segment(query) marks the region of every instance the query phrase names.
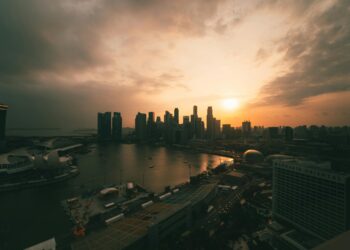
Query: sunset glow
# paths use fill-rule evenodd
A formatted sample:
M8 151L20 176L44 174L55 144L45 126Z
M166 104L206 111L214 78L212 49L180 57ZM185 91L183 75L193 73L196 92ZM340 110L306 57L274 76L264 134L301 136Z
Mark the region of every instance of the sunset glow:
M167 111L179 106L180 116L191 115L192 105L197 105L202 116L209 105L213 107L214 112L223 122L239 125L243 119L252 120L255 124L276 125L302 123L305 116L308 124L317 123L340 125L350 122L349 104L350 88L349 61L343 57L348 54L349 20L350 13L346 2L342 0L302 1L260 1L196 0L188 2L183 0L147 1L124 0L118 1L68 0L47 4L38 0L24 2L19 9L15 1L5 1L0 4L0 35L3 41L0 45L0 100L10 105L13 112L9 116L9 127L25 124L32 127L95 127L94 114L102 110L118 111L122 113L125 125L133 127L135 113L153 111L161 117ZM322 105L326 109L321 111L315 103L320 99L325 100ZM338 99L343 105L336 105L330 101L335 95ZM24 115L36 109L32 119L26 119ZM17 13L14 20L9 13ZM53 114L64 114L64 118L58 116ZM285 115L276 114L276 110ZM276 117L271 119L266 114Z
M239 106L239 101L237 99L233 98L228 98L230 99L225 99L221 102L224 109L231 111L237 109Z

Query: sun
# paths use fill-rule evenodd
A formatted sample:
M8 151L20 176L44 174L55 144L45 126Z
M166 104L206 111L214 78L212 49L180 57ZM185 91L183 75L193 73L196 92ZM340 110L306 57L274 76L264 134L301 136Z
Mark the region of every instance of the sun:
M229 110L233 110L239 107L239 101L235 98L227 98L229 99L225 99L221 101L221 103L224 109Z

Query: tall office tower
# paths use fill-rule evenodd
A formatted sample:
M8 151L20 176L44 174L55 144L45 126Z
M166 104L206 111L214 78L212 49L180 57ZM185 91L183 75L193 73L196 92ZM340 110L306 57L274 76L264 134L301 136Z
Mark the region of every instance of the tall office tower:
M122 138L122 120L121 113L119 112L114 112L112 120L112 136L115 141L120 142Z
M138 112L138 113L135 118L135 129L136 139L139 141L144 141L146 138L147 133L147 129L146 118L147 118L146 114Z
M0 104L0 150L3 150L5 147L5 138L6 120L6 116L8 108L8 106L4 104Z
M197 117L197 119L195 121L194 133L195 137L196 138L198 139L203 138L204 132L204 127L203 129L204 123L200 117Z
M161 123L161 119L160 116L157 116L156 121L157 125L159 123Z
M242 132L244 137L249 137L251 134L251 122L249 121L243 121L242 124Z
M189 124L190 123L190 119L189 116L183 116L183 124Z
M223 124L222 127L222 134L224 139L228 139L232 138L232 129L230 124Z
M294 159L275 160L273 164L273 215L276 220L281 220L293 225L299 229L323 240L331 238L349 229L350 229L350 175L343 172L338 172L331 169L330 163L327 162L319 163L292 158Z
M156 134L156 128L155 117L154 112L150 112L148 113L147 128L147 137L151 139L154 139Z
M164 115L164 124L170 124L171 122L171 118L172 116L170 112L168 111L166 111Z
M193 108L193 114L190 116L191 120L191 137L196 136L197 138L198 125L199 127L198 122L198 109L196 105L194 105Z
M98 113L98 137L101 139L109 139L111 136L111 112L106 112L104 113Z
M221 121L216 119L214 119L214 138L216 139L221 138Z
M198 109L196 105L194 105L193 108L193 112L194 118L197 118L198 116Z
M293 128L286 126L288 127L284 127L284 136L286 141L292 141L293 139L294 134L293 132Z
M148 115L148 123L151 124L155 122L155 117L154 112L149 112Z
M183 122L182 126L185 132L186 140L186 141L191 138L191 128L190 117L188 116L183 116Z
M209 139L213 139L214 137L214 128L215 124L214 123L213 110L211 106L210 105L207 109L207 138Z
M180 109L176 108L174 110L174 122L177 124L179 124L179 110Z

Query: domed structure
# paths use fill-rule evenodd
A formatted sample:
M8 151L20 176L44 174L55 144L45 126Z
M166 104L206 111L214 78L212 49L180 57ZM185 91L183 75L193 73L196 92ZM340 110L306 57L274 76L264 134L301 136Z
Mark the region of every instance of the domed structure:
M61 167L61 162L60 164L58 152L57 150L54 150L52 151L47 155L47 159L48 167L51 168L57 168Z
M243 155L243 158L246 163L251 164L257 164L263 162L264 158L262 153L259 151L252 149L248 149L250 150L245 151Z
M38 169L43 169L47 168L47 163L45 159L44 159L42 155L35 155L33 163L34 163L34 167Z

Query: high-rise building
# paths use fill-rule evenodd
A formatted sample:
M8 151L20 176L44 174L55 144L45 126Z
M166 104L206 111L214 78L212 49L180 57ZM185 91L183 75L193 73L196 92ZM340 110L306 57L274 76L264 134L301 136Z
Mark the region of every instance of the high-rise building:
M179 110L180 109L176 108L174 110L174 122L177 124L179 124Z
M0 104L0 150L4 149L5 147L5 138L6 120L6 116L8 108L8 106L4 104Z
M284 127L284 136L286 141L292 141L293 139L294 134L293 129L293 128L286 126L288 127Z
M190 123L190 119L189 116L183 116L183 124L189 124Z
M171 120L172 116L171 113L168 111L166 111L164 115L164 124L170 124L172 119Z
M111 112L106 112L104 113L98 113L98 135L99 139L110 139L111 137Z
M155 116L154 112L150 112L148 113L147 128L147 137L150 139L155 139L156 135L156 129Z
M293 225L304 232L309 233L323 240L329 239L349 229L350 229L350 174L346 174L332 170L330 163L326 162L320 163L296 159L275 160L273 164L273 215L276 220L281 220Z
M193 108L193 112L194 118L197 118L198 116L198 109L196 105L194 105Z
M249 121L243 121L242 124L242 132L244 137L249 137L251 134L251 122Z
M210 105L207 109L207 138L209 139L213 139L214 137L214 128L215 124L214 123L213 110L211 106Z
M112 136L115 141L120 142L122 138L122 120L121 113L119 112L114 112L112 120Z
M222 127L222 134L224 139L228 139L232 138L233 134L232 132L233 132L232 128L230 124L223 124Z
M147 129L146 118L147 118L146 114L142 113L139 112L136 116L135 119L135 129L136 139L139 141L143 141L146 139L147 133Z
M221 138L221 121L214 118L214 138L216 139Z

